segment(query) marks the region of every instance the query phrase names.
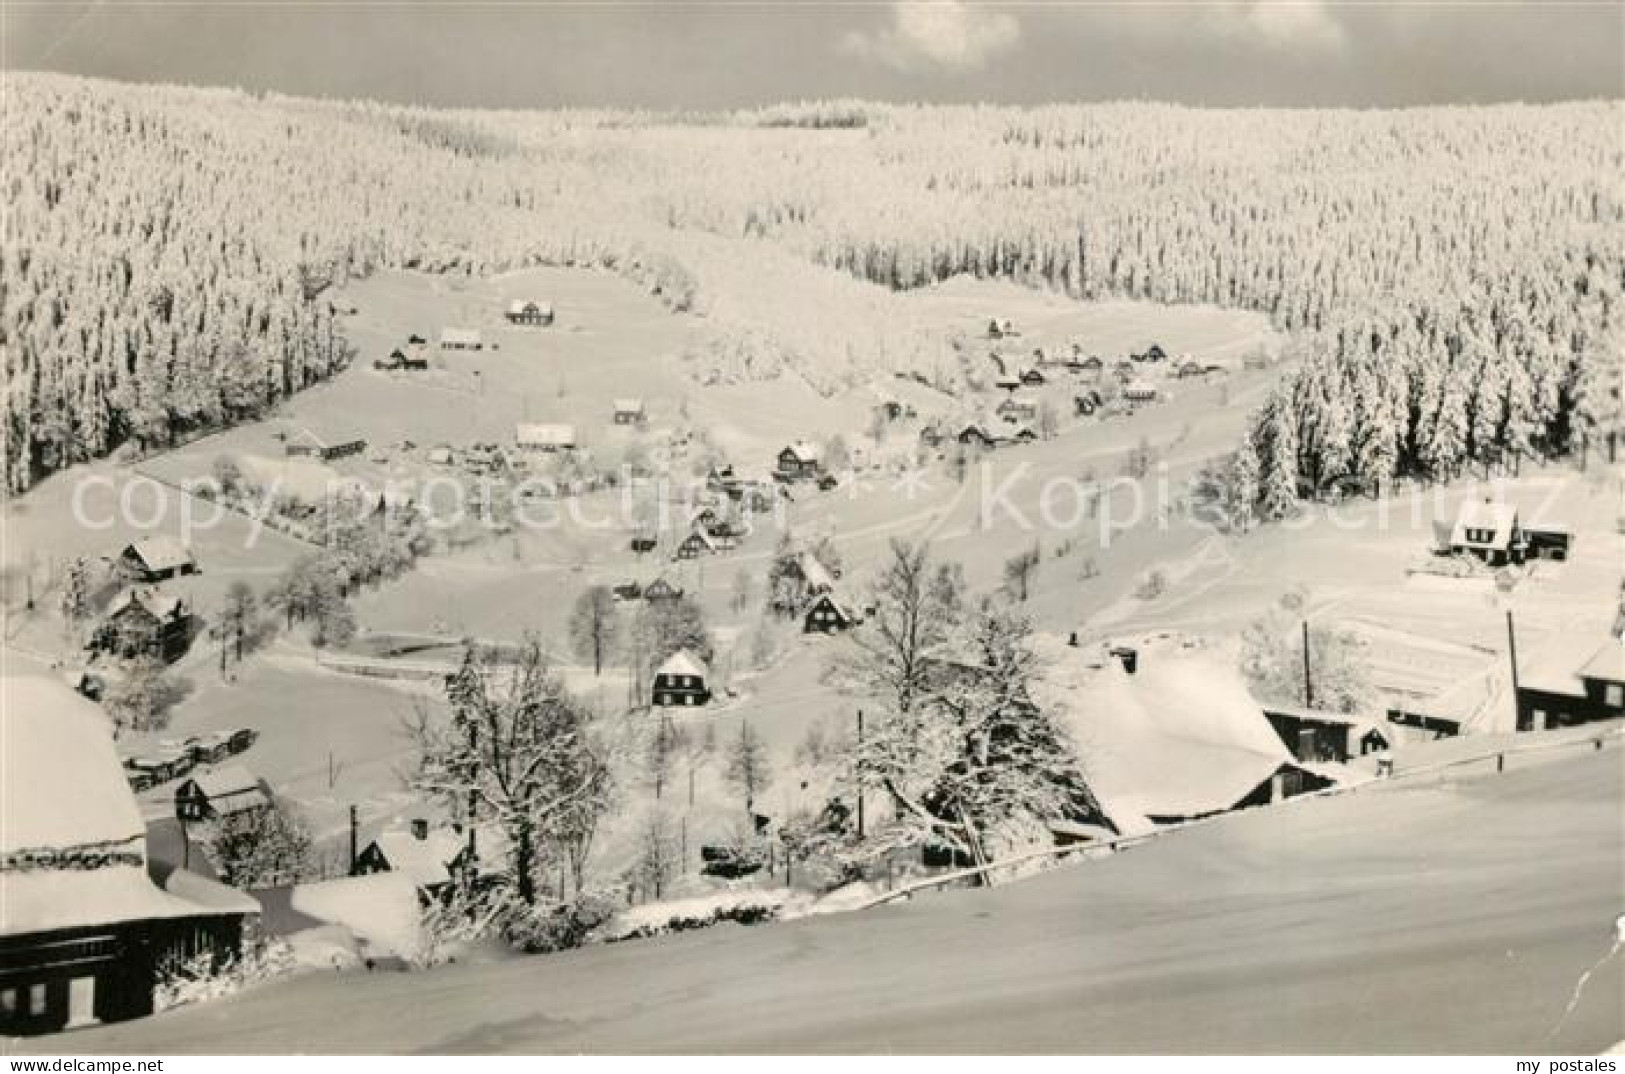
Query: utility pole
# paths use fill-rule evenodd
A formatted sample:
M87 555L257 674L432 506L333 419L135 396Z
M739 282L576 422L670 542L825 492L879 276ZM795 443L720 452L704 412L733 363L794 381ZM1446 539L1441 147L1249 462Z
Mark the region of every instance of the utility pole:
M857 834L860 841L865 838L865 811L864 802L865 794L860 775L857 784ZM862 710L858 708L856 716L856 737L860 752L864 739L864 719Z
M1513 610L1507 609L1506 614L1512 694L1512 701L1514 713L1514 730L1518 730L1517 723L1519 715L1519 678ZM1536 731L1542 728L1531 728Z
M1311 674L1310 633L1308 622L1306 618L1302 623L1302 631L1304 686L1305 708L1313 709L1313 694Z
M354 876L358 855L358 808L355 804L351 804L348 811L349 819L349 864L348 873Z

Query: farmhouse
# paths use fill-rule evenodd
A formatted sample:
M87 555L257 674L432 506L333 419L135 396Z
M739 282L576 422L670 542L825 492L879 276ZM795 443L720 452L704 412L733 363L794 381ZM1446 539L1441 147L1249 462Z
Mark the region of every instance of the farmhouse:
M1047 383L1047 379L1041 370L1034 368L1028 368L1021 371L1019 378L1021 384L1025 386L1041 386Z
M1006 423L1021 423L1036 420L1039 409L1038 401L1028 398L1013 396L1002 401L996 409L996 414Z
M1195 361L1187 360L1179 365L1176 374L1179 378L1191 378L1204 376L1207 371L1205 367Z
M440 334L439 344L441 351L477 351L483 349L482 335L478 329L459 327L445 327Z
M1166 353L1160 344L1152 343L1146 351L1132 355L1134 360L1155 363L1165 360Z
M553 324L555 315L551 304L522 300L515 300L510 303L506 313L507 320L512 324L524 326L549 326Z
M647 419L646 407L642 399L636 398L618 398L613 401L613 420L615 425L632 426L643 425Z
M1449 552L1454 555L1472 555L1492 567L1523 562L1527 547L1520 525L1516 506L1487 498L1463 503L1453 524L1448 544Z
M1131 382L1124 387L1122 394L1125 400L1136 403L1154 402L1158 397L1158 390L1156 386L1142 380L1137 380Z
M1075 396L1073 401L1075 413L1080 416L1089 416L1095 412L1097 404L1091 395L1086 394Z
M152 591L128 589L115 600L93 634L88 648L116 659L132 660L149 658L170 664L184 654L195 634L195 620L186 601L178 597L166 598Z
M805 612L803 620L805 633L817 633L834 634L848 629L859 621L859 616L832 593L826 591L813 598Z
M518 449L526 452L550 454L571 452L577 448L576 431L574 425L557 423L539 424L523 423L515 426L515 442Z
M707 682L709 672L705 664L698 656L687 650L681 650L669 657L656 671L653 683L653 704L658 707L677 707L700 706L707 704L711 697Z
M272 802L261 781L241 765L234 764L200 772L184 782L175 792L175 810L177 818L184 821L211 821L269 808Z
M174 577L198 573L199 567L190 550L176 538L168 535L155 535L141 538L125 547L119 558L119 568L131 580L149 584L164 581Z
M466 834L449 827L431 827L427 819L411 820L408 829L381 832L357 857L352 870L357 876L391 871L406 876L421 892L432 896L444 890L458 875L468 861L469 842Z
M642 589L642 594L645 601L653 602L657 601L681 599L684 590L673 585L664 578L657 578Z
M1034 638L1034 652L1047 663L1045 677L1033 687L1033 702L1074 730L1080 742L1088 743L1091 788L1114 825L1125 834L1265 803L1329 786L1346 774L1340 767L1300 762L1291 755L1233 667L1216 657L1148 639L1134 646L1137 659L1134 673L1105 653L1074 647L1052 634Z
M799 440L782 449L777 458L777 472L780 477L791 480L803 478L816 478L822 471L822 452L819 446L807 440Z
M1576 669L1565 673L1532 676L1528 684L1520 683L1517 696L1517 731L1537 731L1625 717L1625 640L1610 638Z
M1263 708L1264 715L1296 760L1311 763L1346 763L1351 759L1390 748L1392 732L1384 728L1378 720L1352 714L1335 713L1267 703Z
M48 1033L96 1022L112 1022L151 1014L158 968L172 957L189 958L208 951L221 963L240 954L245 914L240 899L227 908L194 902L159 889L149 875L144 821L114 752L106 720L99 709L60 683L33 676L0 679L0 707L5 711L5 743L0 762L0 890L0 1036Z
M301 428L287 435L284 442L285 454L289 457L304 457L330 461L363 453L366 448L366 440L359 438L326 439L309 428Z
M702 528L691 533L680 542L676 550L676 558L684 560L690 560L717 553L719 549L718 545Z
M961 444L989 449L1033 442L1038 436L1029 426L1009 423L1000 420L992 422L970 422L960 431L957 438Z
M1097 355L1092 355L1085 357L1076 354L1067 361L1067 368L1074 373L1087 374L1097 376L1101 374L1104 368L1104 361Z

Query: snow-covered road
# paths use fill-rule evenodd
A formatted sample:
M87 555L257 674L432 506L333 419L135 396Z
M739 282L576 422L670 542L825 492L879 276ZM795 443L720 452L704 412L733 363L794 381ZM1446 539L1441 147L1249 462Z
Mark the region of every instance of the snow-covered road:
M1113 858L987 891L934 896L896 907L756 928L736 927L503 963L414 974L307 977L214 1005L29 1045L53 1052L645 1052L649 1051L1338 1052L1577 1053L1604 1049L1625 1036L1625 964L1607 955L1625 898L1624 752L1617 745L1506 773L1400 784L1251 812L1173 834ZM1571 1012L1563 1015L1583 974L1595 966Z

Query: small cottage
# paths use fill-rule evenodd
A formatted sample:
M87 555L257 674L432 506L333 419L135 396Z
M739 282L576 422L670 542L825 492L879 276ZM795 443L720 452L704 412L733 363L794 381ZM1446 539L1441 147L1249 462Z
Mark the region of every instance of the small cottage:
M806 440L800 440L785 447L778 455L777 464L778 474L783 478L794 480L804 478L816 478L822 471L822 450L818 445Z
M719 551L716 541L712 538L702 529L697 529L686 537L678 545L676 551L676 558L683 560L690 560L715 554Z
M658 707L685 707L706 705L712 696L708 686L708 668L697 655L687 650L681 650L667 658L655 672L652 691L652 703Z
M1517 508L1511 504L1487 498L1464 502L1458 512L1449 537L1449 553L1456 555L1472 555L1492 567L1524 562L1527 545L1520 524Z
M673 585L664 578L657 578L642 589L642 593L644 601L653 602L680 599L683 595L683 590L679 587Z
M271 800L261 780L242 766L234 764L199 772L184 782L175 792L175 810L178 820L199 822L215 821L242 814L268 809L271 805Z
M1025 386L1041 386L1047 383L1047 379L1041 370L1034 368L1029 368L1021 371L1019 378L1021 384Z
M524 300L513 300L506 311L507 320L512 324L529 327L543 327L552 325L555 318L554 310L550 304Z
M1129 383L1123 389L1122 395L1125 400L1135 403L1147 403L1156 401L1159 394L1156 386L1143 380L1137 380Z
M642 399L636 398L621 398L613 400L613 420L615 425L630 426L640 426L646 423L647 417L645 405Z
M804 632L830 634L842 632L855 625L860 617L833 593L823 592L812 600L804 614Z
M138 539L125 547L119 558L119 569L131 580L149 584L161 582L179 576L199 573L199 567L190 550L176 538L168 535L153 535Z

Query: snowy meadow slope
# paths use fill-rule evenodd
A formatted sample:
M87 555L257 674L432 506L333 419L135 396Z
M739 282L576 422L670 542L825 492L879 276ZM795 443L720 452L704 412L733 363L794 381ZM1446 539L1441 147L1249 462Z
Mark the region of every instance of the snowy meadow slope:
M21 491L43 475L127 444L158 449L201 430L256 417L350 360L323 290L381 266L476 274L533 264L596 264L625 274L678 310L704 315L717 330L688 364L697 379L731 381L796 374L829 393L891 368L956 379L939 361L943 343L894 292L961 274L1002 277L1080 297L1214 303L1264 312L1285 330L1305 330L1309 367L1262 412L1248 443L1258 460L1248 491L1273 515L1297 495L1300 475L1316 486L1344 478L1368 487L1400 473L1449 478L1469 463L1503 455L1559 453L1617 421L1616 337L1620 283L1617 103L1382 112L1203 111L1150 104L1012 109L819 104L723 114L452 112L17 74L10 77L2 147L13 161L3 255L8 489Z
M1625 1037L1617 963L1608 962L1623 868L1618 744L1496 774L1401 782L1270 810L1246 812L1163 838L1148 846L999 889L945 895L876 911L600 947L494 966L445 968L431 975L334 974L277 984L215 1004L73 1036L76 1053L248 1053L286 1048L288 1025L299 1025L300 1047L323 1052L903 1052L1406 1053L1450 1051L1500 1055L1531 1048L1591 1054Z

